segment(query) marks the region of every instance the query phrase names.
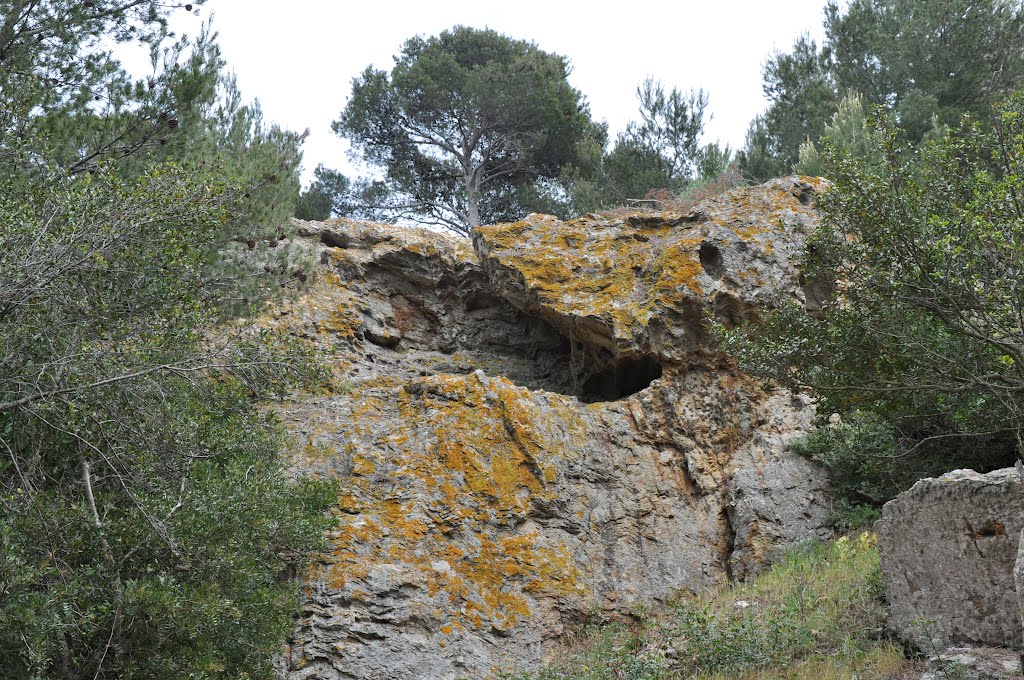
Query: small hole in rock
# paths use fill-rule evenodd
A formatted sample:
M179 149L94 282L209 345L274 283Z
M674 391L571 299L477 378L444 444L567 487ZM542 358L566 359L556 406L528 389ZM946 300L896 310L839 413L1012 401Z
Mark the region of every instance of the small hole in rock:
M722 254L718 247L709 242L703 242L699 250L699 260L701 265L707 274L713 278L718 279L722 277L725 271Z
M347 235L328 231L322 231L320 235L320 240L325 246L346 249L350 247L351 243Z

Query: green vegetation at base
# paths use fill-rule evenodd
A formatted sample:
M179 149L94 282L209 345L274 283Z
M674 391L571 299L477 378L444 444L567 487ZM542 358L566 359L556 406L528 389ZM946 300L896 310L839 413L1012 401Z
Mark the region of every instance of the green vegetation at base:
M786 678L814 680L825 678L895 678L914 665L883 632L886 613L875 536L864 532L827 543L803 546L789 553L782 562L761 575L702 596L681 598L661 613L638 612L636 622L591 625L563 647L557 659L539 672L517 677L521 680L664 680L687 677L727 679L754 678Z

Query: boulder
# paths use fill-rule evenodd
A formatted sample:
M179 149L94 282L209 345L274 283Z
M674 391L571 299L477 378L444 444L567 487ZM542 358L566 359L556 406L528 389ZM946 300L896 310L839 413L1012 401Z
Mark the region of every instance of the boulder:
M1019 649L1023 641L1019 605L1013 577L1024 520L1024 486L1015 469L1009 468L982 475L972 470L957 470L937 478L924 479L884 506L882 518L876 524L883 575L891 611L891 625L900 637L924 650L941 649L957 643Z
M1024 530L1023 528L1018 538L1018 550L1015 563L1013 570L1013 575L1016 591L1016 595L1018 610L1020 616L1020 620L1024 625ZM1024 650L1022 650L1021 660L1024 662Z

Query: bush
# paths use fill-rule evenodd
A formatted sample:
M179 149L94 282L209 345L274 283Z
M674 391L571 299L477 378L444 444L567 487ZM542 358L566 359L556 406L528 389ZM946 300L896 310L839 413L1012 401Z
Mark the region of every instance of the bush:
M871 146L867 151L845 154L833 147L826 155L827 174L835 186L818 200L823 211L821 226L809 240L804 261L804 276L831 287L836 293L817 318L809 318L801 307L785 301L761 322L725 335L725 345L740 357L744 369L792 388L812 390L819 400L820 414L839 414L847 425L815 434L802 446L833 470L851 502L881 503L920 477L958 467L973 467L981 471L1012 464L1019 449L1024 421L1020 395L1024 392L1024 284L1020 264L1024 250L1024 95L1004 101L986 126L966 119L960 130L912 147L891 120L880 118L867 138Z
M324 377L310 356L286 337L243 330L229 319L238 299L221 263L233 232L224 217L235 202L231 185L192 168L165 163L130 181L102 171L77 177L55 174L25 190L0 184L0 363L0 622L0 678L93 678L271 677L270 661L289 629L295 601L295 577L310 553L321 547L335 493L329 484L290 481L283 471L283 431L256 407L257 400L283 395L298 385L314 385Z

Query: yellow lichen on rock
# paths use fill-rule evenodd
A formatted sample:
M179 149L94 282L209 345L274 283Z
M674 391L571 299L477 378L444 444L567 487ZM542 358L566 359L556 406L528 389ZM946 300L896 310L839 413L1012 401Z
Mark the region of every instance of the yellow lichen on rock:
M297 397L275 409L295 435L294 473L339 480L338 528L329 535L329 548L309 575L287 668L294 680L338 677L338 668L359 677L495 677L503 668L517 673L540 659L549 645L596 610L609 617L626 615L636 603L664 602L681 587L697 591L732 575L751 573L784 546L819 535L828 508L827 483L809 464L786 452L786 442L809 427L814 406L797 395L766 393L711 348L703 325L711 315L736 323L775 298L803 299L796 259L815 222L813 195L825 185L812 178L786 178L712 198L686 214L594 215L566 223L545 215L480 229L472 241L435 233L345 220L303 224L301 231L317 241L321 273L304 296L269 308L268 320L324 351L346 388Z
M562 547L543 545L537 530L515 530L526 521L533 503L549 497L562 459L576 454L565 424L578 420L568 399L552 394L540 410L528 391L497 377L439 375L387 390L360 388L351 394L352 412L351 476L343 478L347 488L339 502L342 526L331 538L332 547L322 579L341 590L369 577L373 566L392 564L416 576L414 586L430 592L444 626L479 628L485 624L499 630L514 626L532 614L526 593L577 593L578 567ZM390 483L371 483L366 477L386 475ZM380 455L373 460L363 452L370 446Z
M504 294L519 307L546 318L569 336L583 328L588 340L618 355L661 354L673 359L693 349L685 340L700 335L698 306L711 304L721 293L752 307L771 295L786 295L799 287L792 257L814 224L813 195L828 185L818 178L785 178L757 187L744 187L708 200L687 214L636 214L617 217L590 215L563 223L550 216L533 215L520 222L482 227L476 230L474 242L492 278L497 281ZM674 324L681 334L661 340L651 337L650 326L654 322L664 325Z

